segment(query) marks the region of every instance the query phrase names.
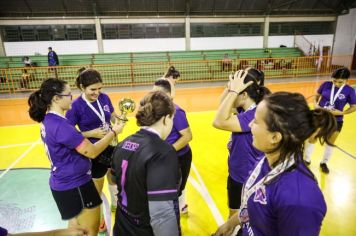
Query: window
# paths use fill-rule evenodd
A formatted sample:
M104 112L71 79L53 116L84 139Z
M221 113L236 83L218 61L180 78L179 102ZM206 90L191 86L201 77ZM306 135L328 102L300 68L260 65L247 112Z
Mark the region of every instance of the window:
M9 42L11 42L22 41L20 35L19 27L17 26L7 26L3 29L4 41Z
M133 24L132 27L132 38L145 38L145 25L143 24Z
M91 40L96 39L95 26L93 25L27 25L23 26L7 26L0 28L2 34L5 42L33 41L41 41L64 40Z
M52 40L51 35L51 31L49 26L38 26L36 27L37 31L37 39L40 41L48 41Z
M131 25L127 24L122 24L118 25L118 29L119 37L117 38L124 39L130 39L131 37Z
M64 40L66 39L65 34L65 32L64 25L55 25L51 28L52 30L53 40Z
M36 41L36 39L35 28L32 26L21 26L21 32L22 40L25 41Z
M66 39L69 40L80 40L81 38L80 33L80 29L78 25L68 25L66 28L66 37L67 35Z
M335 22L271 22L270 25L269 34L272 35L293 35L296 33L300 33L306 35L327 34L334 34L335 30Z
M179 38L184 37L185 33L185 28L184 24L168 24L170 23L164 24L158 24L152 23L154 24L121 24L115 25L103 24L102 27L103 39L120 39L143 38Z
M117 36L118 34L116 25L103 25L102 29L103 39L117 39Z
M85 25L81 26L81 28L82 33L81 36L83 37L80 37L84 40L94 40L96 39L95 26L93 25Z
M208 24L198 23L194 24L194 22L191 26L191 37L221 37L244 36L262 36L262 23L220 23Z
M147 24L145 25L146 31L145 38L158 38L159 36L157 30L157 24Z

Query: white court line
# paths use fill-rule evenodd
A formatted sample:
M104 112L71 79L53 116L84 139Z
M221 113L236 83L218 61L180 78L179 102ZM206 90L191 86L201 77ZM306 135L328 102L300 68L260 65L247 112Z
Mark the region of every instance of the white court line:
M192 163L191 168L192 168L194 172L197 177L199 184L197 182L194 178L190 177L189 176L188 180L195 188L201 195L207 204L212 214L216 221L218 226L222 225L225 222L213 199L209 192L200 175L193 162Z
M105 222L107 229L105 233L105 236L110 236L111 234L111 209L107 198L103 191L101 194L101 198L103 202L103 214Z
M24 157L40 142L40 139L39 139L31 145L27 150L26 148L26 151L11 164L2 174L1 172L0 179L11 169Z
M42 143L37 141L35 142L31 142L18 144L2 145L1 144L0 149L4 148L2 149L17 147L24 146L28 146L34 144L40 144Z

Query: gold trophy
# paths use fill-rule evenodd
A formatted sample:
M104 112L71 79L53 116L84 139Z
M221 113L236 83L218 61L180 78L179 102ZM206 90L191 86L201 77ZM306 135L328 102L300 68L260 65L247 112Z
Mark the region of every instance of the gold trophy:
M136 106L134 100L133 100L130 98L124 98L119 101L119 109L121 112L121 116L120 114L117 118L121 121L120 122L126 123L128 120L126 116L128 113L132 113L135 109ZM111 145L112 146L116 146L118 143L117 137L115 137L112 142Z
M135 109L136 106L134 100L133 100L130 98L124 98L119 101L119 110L121 111L121 115L118 118L121 122L126 123L128 120L126 116L128 113L132 113Z

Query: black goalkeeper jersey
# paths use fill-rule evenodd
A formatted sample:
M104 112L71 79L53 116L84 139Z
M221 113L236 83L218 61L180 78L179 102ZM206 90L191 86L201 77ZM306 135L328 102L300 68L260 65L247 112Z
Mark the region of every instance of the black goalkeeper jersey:
M112 172L118 187L118 206L115 223L123 235L153 235L150 220L148 201L158 201L177 200L180 178L177 155L175 149L156 134L142 128L136 133L128 137L119 144L116 148L113 155Z

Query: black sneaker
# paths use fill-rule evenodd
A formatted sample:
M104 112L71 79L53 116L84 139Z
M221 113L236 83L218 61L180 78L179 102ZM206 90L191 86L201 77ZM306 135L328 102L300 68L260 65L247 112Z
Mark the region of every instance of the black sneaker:
M329 172L329 168L328 168L326 163L321 163L320 166L321 169L323 173L324 173L328 174Z
M310 166L311 162L312 161L305 161L307 160L304 161L307 166Z

